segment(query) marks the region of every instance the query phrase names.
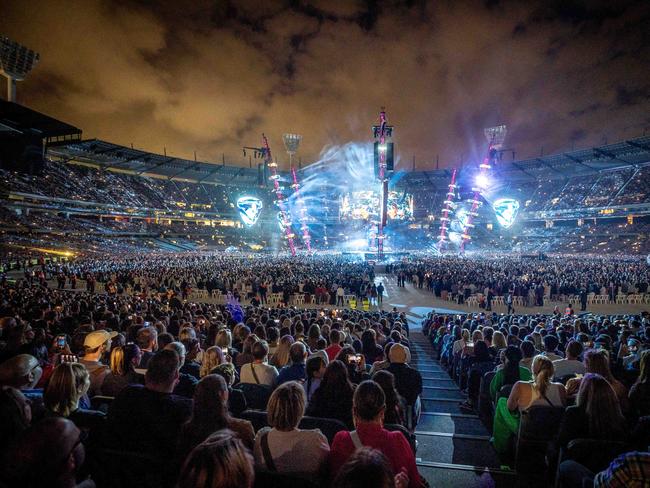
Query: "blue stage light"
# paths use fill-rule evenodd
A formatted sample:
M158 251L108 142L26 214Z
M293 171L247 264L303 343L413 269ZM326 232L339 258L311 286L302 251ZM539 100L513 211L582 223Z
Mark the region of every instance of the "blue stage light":
M495 201L492 206L498 223L504 228L507 229L511 227L514 223L520 207L520 202L512 198L502 198Z
M245 225L251 226L255 224L260 216L263 205L262 201L258 198L249 196L239 197L237 201L237 207L239 211L240 217Z

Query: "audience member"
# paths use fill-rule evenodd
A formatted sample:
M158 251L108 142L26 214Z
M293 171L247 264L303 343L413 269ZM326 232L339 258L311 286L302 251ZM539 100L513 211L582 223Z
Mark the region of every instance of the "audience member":
M306 364L307 350L305 344L299 341L292 344L289 351L290 362L291 363L281 368L277 377L277 384L280 385L289 381L293 381L304 382L306 378Z
M111 344L111 340L119 334L115 331L111 332L104 330L99 330L88 333L84 340L84 355L78 362L87 368L90 378L90 383L89 396L101 395L101 387L105 378L111 371L108 365L102 362L104 355L110 353Z
M276 368L266 363L268 352L268 345L262 341L258 341L253 345L252 350L253 362L242 365L240 373L240 383L249 383L261 385L274 386L278 380L278 372Z
M179 459L183 460L191 450L213 433L227 428L240 438L246 448L253 449L254 433L252 424L248 421L231 417L228 411L228 387L223 377L215 374L211 374L203 377L197 386L193 400L193 412L191 417L183 426L180 433L179 450Z
M317 417L337 419L344 423L348 428L352 428L353 424L352 415L352 405L354 388L348 377L348 371L344 364L338 360L334 360L328 364L322 379L320 385L313 394L310 402L307 407L307 415Z
M329 446L327 440L319 430L299 430L298 426L305 412L305 395L302 385L294 381L289 381L279 386L272 394L268 403L268 419L270 427L262 428L255 437L254 457L256 466L273 472L298 474L311 479L319 478L321 468L329 453Z
M182 488L252 488L254 479L253 461L248 449L235 433L226 429L222 429L212 434L208 438L193 449L188 456L181 470L177 487Z
M109 433L115 446L127 450L158 456L162 459L173 459L179 433L182 425L190 417L192 401L172 394L179 378L180 357L174 350L164 350L155 354L149 362L144 386L131 385L123 389L111 404L108 415Z
M137 345L131 343L124 346L113 348L110 355L110 372L104 378L101 388L102 395L114 397L118 395L121 390L127 386L133 384L142 384L143 377L135 371L141 360L141 351Z
M354 396L353 414L355 430L338 432L333 440L329 463L331 476L336 477L343 466L355 451L364 447L369 447L379 450L386 456L392 467L393 473L400 473L404 471L409 480L408 487L417 488L424 486L417 470L414 454L408 442L401 432L392 432L383 428L385 408L385 397L383 391L379 385L373 381L369 380L361 383L355 391Z

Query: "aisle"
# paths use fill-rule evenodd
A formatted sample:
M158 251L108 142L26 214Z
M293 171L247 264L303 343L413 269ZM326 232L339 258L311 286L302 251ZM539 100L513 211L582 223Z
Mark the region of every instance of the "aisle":
M516 476L510 471L501 470L499 460L489 441L490 434L476 415L463 414L458 404L465 399L464 395L434 357L433 349L425 336L418 330L413 330L410 335L412 360L410 365L419 370L423 378L422 413L416 432L418 447L416 455L420 472L429 482L432 487L508 487L516 485ZM411 320L412 326L416 325L415 320Z

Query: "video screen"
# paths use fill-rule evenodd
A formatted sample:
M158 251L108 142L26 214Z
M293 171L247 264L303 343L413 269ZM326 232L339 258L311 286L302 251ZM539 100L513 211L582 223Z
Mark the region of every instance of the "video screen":
M348 193L341 196L339 204L339 220L378 220L380 208L380 195L378 191L367 190ZM413 197L411 194L394 191L389 191L387 205L388 219L395 220L410 220L413 216Z

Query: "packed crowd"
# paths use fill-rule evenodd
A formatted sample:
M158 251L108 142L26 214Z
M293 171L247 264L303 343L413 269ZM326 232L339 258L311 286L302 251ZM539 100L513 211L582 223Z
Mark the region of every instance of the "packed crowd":
M133 254L111 259L84 259L69 263L61 263L45 266L45 279L61 278L66 284L73 280L84 280L88 283L99 283L119 294L126 290L146 295L150 292L175 292L186 299L191 290L218 290L225 294L230 293L237 299L257 300L264 305L270 293L282 293L284 303L289 303L289 297L295 293L314 295L318 303L335 304L337 297L342 291L352 294L370 294L374 281L374 268L368 264L340 256L286 257L272 257L266 254L248 255L198 252L194 253L167 253ZM32 270L26 273L26 278L33 281Z
M214 212L229 212L233 209L236 196L251 191L256 192L250 188L242 188L235 185L222 186L174 181L166 178L160 179L99 170L87 167L47 160L42 176L34 176L0 170L0 189L70 200L148 209L175 210L202 210Z
M252 306L199 304L160 294L155 298L53 289L38 281L20 279L16 284L0 284L0 437L0 486L51 487L133 486L228 487L275 486L332 486L357 487L374 480L376 486L417 487L426 485L416 469L413 437L422 382L419 372L409 367L409 342L405 316L399 313L260 307ZM349 276L366 271L363 265L316 262L285 278L298 281L306 276ZM259 276L280 276L287 271L287 264L281 261L258 272ZM127 259L101 272L117 274L133 269L134 263ZM80 264L79 270L99 272L100 262ZM241 276L231 270L224 280L238 280ZM207 262L200 262L195 269L206 268ZM172 275L170 266L160 276Z
M545 296L555 301L570 295L578 295L583 292L609 296L613 300L618 294L647 293L650 280L650 268L642 258L559 256L541 260L534 258L477 256L470 258L445 256L444 258L423 258L393 265L389 269L403 281L408 281L420 288L426 288L439 297L445 297L450 294L461 303L471 295L481 293L487 297L511 295L525 297L528 305L541 305Z
M498 316L494 314L479 314L463 317L443 316L430 313L423 326L441 360L459 386L467 391L468 399L460 405L461 410L480 415L486 424L492 426L493 435L491 442L505 464L516 465L518 472L527 463L539 475L547 468L549 479L557 472L561 486L568 488L588 486L647 486L650 481L650 455L647 451L650 444L650 318L649 314L610 316ZM534 451L523 454L527 431L532 429L536 434Z

